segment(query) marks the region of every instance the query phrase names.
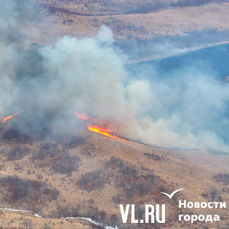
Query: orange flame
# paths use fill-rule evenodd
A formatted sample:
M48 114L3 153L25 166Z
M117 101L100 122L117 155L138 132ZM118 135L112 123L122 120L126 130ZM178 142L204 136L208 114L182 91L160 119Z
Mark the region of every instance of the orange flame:
M90 121L95 123L99 123L99 120L97 120L84 114L80 114L75 111L74 110L74 114L79 118L86 121Z
M120 140L128 142L132 142L130 141L129 141L125 139L123 139L119 137L112 134L107 133L111 131L109 130L108 130L101 128L97 126L93 126L95 125L91 126L87 126L87 128L91 131L104 135L108 137L114 138Z
M78 114L75 110L74 113L78 118L85 120L89 120L89 117L85 115L82 115Z
M17 113L13 114L15 115L10 115L6 117L4 117L2 123L5 123L7 120L12 118L16 116L17 115L19 114Z
M87 125L88 130L101 134L105 136L113 138L127 142L132 142L133 144L133 142L119 137L113 134L112 134L108 132L112 132L112 130L105 129L98 126L93 125L89 125L88 127ZM82 115L78 114L75 110L74 113L78 118L88 121L90 121L97 124L98 125L100 123L102 122L100 121L85 115Z

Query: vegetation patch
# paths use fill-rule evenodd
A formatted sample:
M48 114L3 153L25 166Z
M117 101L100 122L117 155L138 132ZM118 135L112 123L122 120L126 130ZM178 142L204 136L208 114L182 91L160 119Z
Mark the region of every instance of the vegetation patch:
M158 155L153 153L149 154L151 153L144 153L144 157L145 156L149 159L156 161L160 161L162 159L161 156Z
M103 174L101 170L97 170L97 171L92 172L82 175L80 179L77 181L77 185L83 190L85 190L89 192L93 191L91 190L96 190L103 189L105 185L106 181L103 176Z
M29 154L29 148L25 147L14 146L12 147L11 147L7 155L7 156L6 160L11 161L15 160L19 160L23 158L27 155Z
M5 142L13 142L11 141L15 142L22 143L27 143L29 140L29 138L27 134L23 134L19 131L15 129L11 129L4 131L4 132L2 136L2 140Z
M86 142L86 138L81 136L71 136L69 137L64 139L63 142L65 148L70 149L74 148L85 143Z
M36 161L35 162L38 167L49 167L57 173L60 174L66 174L71 175L73 171L78 171L79 166L80 158L76 156L70 156L69 153L62 149L57 148L57 146L49 147L51 146L42 145L44 146L40 147L38 151L34 153L31 159L32 162Z
M79 167L79 161L80 161L79 157L73 156L75 157L71 157L67 155L68 156L62 157L64 158L59 158L55 160L54 159L54 164L52 165L52 169L57 173L62 174L66 174L71 175L73 171L77 171Z
M225 173L223 174L220 173L214 176L214 180L217 182L223 183L224 185L228 185L229 183L229 174L227 173Z
M131 165L118 158L114 157L113 157L105 164L105 168L108 169L117 170L122 174L126 176L132 177L136 177L138 173L137 170L136 166Z
M55 188L51 188L48 184L35 180L26 179L22 179L15 175L16 176L10 176L4 177L0 179L1 190L3 198L2 200L8 203L21 206L22 205L26 205L28 209L31 208L39 206L39 204L43 204L47 201L50 202L57 199L59 195L59 191Z

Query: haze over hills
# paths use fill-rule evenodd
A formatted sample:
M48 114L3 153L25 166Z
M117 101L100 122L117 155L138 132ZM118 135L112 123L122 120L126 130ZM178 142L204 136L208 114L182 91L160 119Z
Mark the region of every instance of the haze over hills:
M186 1L182 0L178 1L116 1L109 2L87 1L54 1L38 0L42 4L41 13L48 19L52 18L53 25L46 23L39 23L36 29L40 28L40 33L31 36L34 42L41 44L49 44L54 43L57 38L66 35L77 37L92 36L96 35L99 27L103 24L111 28L115 38L116 43L120 46L134 59L145 58L150 55L149 59L162 54L171 55L172 49L182 49L203 47L216 44L220 42L228 41L229 34L228 21L228 11L229 5L228 1Z
M0 60L0 67L2 71L0 78L0 91L1 99L0 114L2 118L0 125L0 193L1 215L0 227L5 228L39 228L43 229L56 228L128 228L229 228L228 208L200 209L178 209L178 200L186 200L192 202L228 202L229 197L228 144L228 83L219 79L218 73L205 59L196 62L193 57L174 70L173 61L166 65L160 64L165 71L161 74L158 62L152 69L151 63L140 66L136 65L126 66L127 62L136 62L180 54L187 51L228 41L229 1L166 1L95 1L39 0L35 1L17 0L6 1L0 0L3 11L0 15L0 26L1 32L0 47L3 54ZM166 224L138 224L122 223L119 204L133 204L137 206L136 215L137 219L144 219L144 204L166 204ZM220 215L220 222L178 222L178 214ZM116 135L126 141L110 138L88 131L90 125ZM170 193L184 187L171 200L160 192ZM75 110L80 112L81 119L74 115ZM89 221L75 217L89 217ZM166 67L171 70L167 76Z

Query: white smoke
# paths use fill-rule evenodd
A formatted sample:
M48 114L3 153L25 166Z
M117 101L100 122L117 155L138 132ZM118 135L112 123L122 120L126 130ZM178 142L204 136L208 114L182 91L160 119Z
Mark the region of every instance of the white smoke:
M165 82L151 75L151 80L132 80L125 68L122 58L116 53L114 47L101 45L102 41L107 40L107 32L109 29L104 26L99 30L99 37L79 39L67 37L61 39L52 47L43 47L40 52L43 58L44 66L47 73L47 77L52 77L52 82L48 90L48 94L45 94L45 99L50 101L48 107L51 104L66 103L65 109L73 108L84 113L88 113L98 118L125 137L134 140L154 145L173 148L206 148L226 150L227 148L220 137L213 131L206 128L206 120L212 121L212 112L221 112L224 108L224 104L228 97L227 86L223 85L209 75L204 75L198 74L192 69L186 69L185 73L187 76L180 86L181 81L175 82L171 79ZM195 77L191 76L195 73Z

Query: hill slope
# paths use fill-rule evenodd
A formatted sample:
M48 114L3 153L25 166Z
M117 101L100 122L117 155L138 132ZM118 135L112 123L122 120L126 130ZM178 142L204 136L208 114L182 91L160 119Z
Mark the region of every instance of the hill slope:
M183 222L177 223L178 210L178 199L194 202L205 202L212 201L225 202L229 200L228 181L228 168L229 156L212 154L211 152L194 150L192 151L172 150L117 140L87 131L77 131L71 136L56 132L42 139L31 137L25 138L21 135L16 135L12 123L18 121L16 117L1 125L1 176L0 183L1 203L6 207L29 210L46 218L76 217L80 216L88 217L111 226L117 225L121 228L129 227L122 223L118 204L135 204L139 207L138 214L143 210L145 204L166 204L167 211L165 228L174 228L189 225ZM219 214L221 218L220 224L225 226L228 222L228 209L187 209L186 212L200 214ZM178 193L171 201L159 192L171 193L178 188L186 188L182 192ZM142 224L140 228L148 228L148 224Z
M134 59L151 55L156 52L164 52L174 47L183 48L201 47L216 44L220 42L228 41L229 33L228 20L229 22L228 11L229 5L228 1L152 1L121 1L109 3L108 2L86 1L63 1L55 0L49 1L43 0L39 0L42 18L30 32L29 36L32 42L39 44L53 44L56 39L65 35L73 36L78 38L86 36L96 36L100 26L104 24L112 29L117 44ZM161 46L165 46L164 50Z

